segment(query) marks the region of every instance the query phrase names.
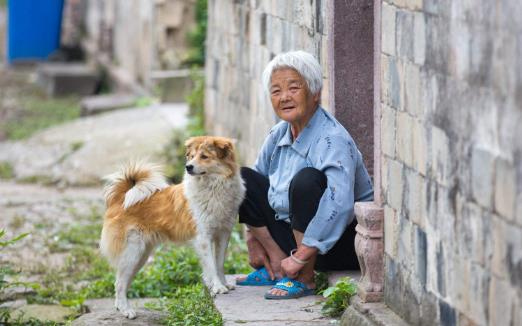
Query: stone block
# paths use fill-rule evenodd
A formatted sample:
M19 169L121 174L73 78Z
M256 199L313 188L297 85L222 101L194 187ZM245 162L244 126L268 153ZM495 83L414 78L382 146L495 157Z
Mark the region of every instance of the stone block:
M406 5L409 9L416 10L421 10L423 7L423 0L406 0Z
M440 296L445 297L447 293L446 288L447 290L447 276L446 272L448 264L446 258L447 254L444 247L442 243L438 243L436 254L436 276L437 274L436 282L436 286L437 292Z
M493 274L497 277L504 279L508 277L507 262L507 240L506 242L507 234L507 230L508 226L504 221L496 216L492 216L492 233L493 251L491 263L491 269Z
M37 70L37 82L46 92L50 96L57 96L76 95L85 96L94 94L98 83L98 73L92 68L87 65L72 63L46 63L40 65Z
M418 279L422 288L426 288L427 274L427 238L426 234L423 229L414 224L414 252L413 256L414 262L414 270L416 278Z
M404 109L411 114L411 115L422 119L424 117L423 96L422 94L423 86L421 82L421 72L419 66L412 64L405 64L404 93Z
M405 171L406 181L406 189L405 193L407 197L405 201L406 209L409 219L414 223L423 228L427 221L427 212L426 208L427 204L427 185L423 177L411 170Z
M384 167L388 174L388 186L386 194L388 204L397 211L400 212L402 209L403 193L403 166L400 162L393 160L388 160L388 166Z
M450 146L449 139L445 132L441 129L437 127L433 126L432 128L431 135L432 146L431 147L431 155L432 159L431 166L431 173L435 178L438 183L445 186L449 186L452 172L452 164L453 160L450 154Z
M382 68L388 69L384 71L383 82L387 84L386 87L385 99L388 100L387 104L396 109L400 109L402 102L402 98L401 94L403 85L401 81L402 71L402 64L392 57L389 57L387 61L387 65Z
M410 221L403 217L404 216L398 215L399 225L399 237L397 257L398 257L397 261L405 266L410 266L413 262L412 258L413 256L413 250L412 231L413 225Z
M495 166L495 156L489 151L485 149L477 147L472 148L471 164L472 180L472 189L473 197L479 205L485 208L492 208L493 204L493 189Z
M451 298L453 307L460 311L469 311L470 303L468 294L471 280L471 272L470 270L471 266L470 261L466 257L462 257L458 255L453 254L446 260L447 264L447 285L446 289L448 298Z
M427 260L426 283L426 290L432 293L437 293L437 258L438 239L436 239L434 232L430 227L426 227L427 241Z
M390 107L385 105L386 104L381 104L381 149L383 153L391 157L391 158L395 158L395 150L396 128L396 111Z
M514 166L507 160L499 158L496 163L495 184L495 210L502 216L513 222L515 216L515 212L516 180L516 172Z
M97 114L121 108L130 107L134 106L138 98L137 96L130 94L111 94L107 95L90 96L82 99L81 104L81 115L85 116Z
M398 111L397 114L396 142L396 147L397 157L404 163L409 167L413 167L413 143L412 134L413 118L405 112Z
M512 304L513 298L512 289L508 281L506 281L494 276L491 279L489 290L489 325L514 325L511 323L512 309Z
M439 311L440 325L449 326L456 326L457 316L455 309L452 306L441 299L440 301L439 299Z
M506 240L507 250L506 255L507 271L509 276L509 280L511 284L514 288L522 289L522 251L518 249L522 248L522 228L514 225L508 224L507 235Z
M466 295L469 297L469 315L475 324L482 325L487 324L487 317L488 303L489 291L490 273L480 265L476 264L471 264L470 282L470 286Z
M397 259L398 235L399 237L398 230L398 223L396 211L388 205L385 205L384 212L384 231L385 253L393 259Z
M413 15L411 12L404 10L397 10L396 31L396 41L397 57L400 57L402 59L408 59L413 62L413 44L414 32Z
M417 171L423 176L427 176L428 161L427 163L428 155L428 142L426 129L422 123L417 120L413 120L412 129L413 164L413 168Z
M381 35L382 39L381 42L382 52L393 56L395 55L396 41L396 10L394 6L391 6L383 2L382 6L381 31Z

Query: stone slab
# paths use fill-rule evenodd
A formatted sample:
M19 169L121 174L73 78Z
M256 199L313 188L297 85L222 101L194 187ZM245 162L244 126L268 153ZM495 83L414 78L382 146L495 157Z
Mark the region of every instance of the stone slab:
M65 321L67 317L76 314L74 309L58 305L48 305L32 304L19 307L12 313L11 318L16 319L20 317L18 316L22 316L22 322L30 318L34 318L43 321L51 321L60 323Z
M113 172L123 163L132 159L146 158L157 163L163 163L159 154L170 141L173 130L185 127L187 122L186 114L188 110L187 104L171 104L169 105L155 105L150 107L120 110L90 117L83 118L61 125L50 128L36 134L26 140L0 143L0 161L8 162L14 168L16 180L42 180L63 185L99 185L103 176Z
M160 311L148 310L144 304L158 300L145 298L141 299L131 299L130 302L133 307L136 308L137 315L136 319L130 320L126 318L114 308L114 299L110 298L105 298L103 299L98 299L86 300L84 304L88 307L89 313L82 315L73 322L72 325L77 326L104 325L127 325L132 326L163 325L162 321L166 315Z
M269 287L241 286L237 286L235 290L231 291L227 294L217 295L214 301L217 308L223 316L224 325L234 325L241 324L249 326L260 325L280 326L281 325L330 325L333 319L325 317L321 315L321 306L320 302L325 299L321 296L309 296L292 300L268 300L264 299L264 293L269 290ZM236 275L227 275L227 282L234 284Z
M117 109L133 107L138 99L138 97L132 94L125 94L115 94L101 95L89 96L82 99L81 104L81 116L88 116L106 112L111 111Z
M45 63L39 65L37 71L37 82L46 92L50 96L56 96L77 95L84 96L93 94L96 89L98 81L98 73L92 68L85 64L69 63Z

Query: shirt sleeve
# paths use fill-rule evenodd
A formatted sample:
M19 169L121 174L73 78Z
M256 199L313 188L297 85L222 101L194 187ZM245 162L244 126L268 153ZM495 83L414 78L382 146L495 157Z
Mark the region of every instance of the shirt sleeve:
M254 170L255 170L266 177L268 177L271 158L272 154L277 143L276 131L274 126L270 131L264 142L258 155L256 161L254 165Z
M337 136L330 136L326 135L322 136L318 144L318 153L313 166L326 174L327 180L327 188L320 200L316 214L310 222L305 232L302 243L307 246L317 248L320 254L325 254L334 246L344 232L347 226L354 219L354 198L355 172L358 152L352 140Z

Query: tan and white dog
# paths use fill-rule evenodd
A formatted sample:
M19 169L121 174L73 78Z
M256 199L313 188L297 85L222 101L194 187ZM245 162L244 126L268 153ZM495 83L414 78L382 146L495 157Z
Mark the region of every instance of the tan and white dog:
M188 139L186 143L186 170L183 183L169 186L157 168L143 163L129 164L120 171L107 177L108 182L105 189L106 210L100 244L101 251L116 269L115 296L115 307L129 318L136 318L136 313L127 301L127 291L135 275L145 263L155 246L162 242L169 241L180 243L188 242L192 243L199 257L203 272L203 280L212 294L227 292L234 287L227 284L224 275L224 265L225 253L232 229L235 224L239 207L244 197L245 189L235 158L233 142L229 139L220 137L201 136Z

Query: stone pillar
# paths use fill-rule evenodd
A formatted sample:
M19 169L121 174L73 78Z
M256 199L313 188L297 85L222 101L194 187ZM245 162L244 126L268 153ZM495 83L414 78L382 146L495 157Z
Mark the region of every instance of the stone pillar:
M356 227L357 234L355 238L355 248L361 269L362 276L358 286L358 294L363 302L374 302L381 301L383 296L384 271L383 252L384 254L383 235L383 220L384 210L372 202L357 202L355 205L355 214L358 224Z

